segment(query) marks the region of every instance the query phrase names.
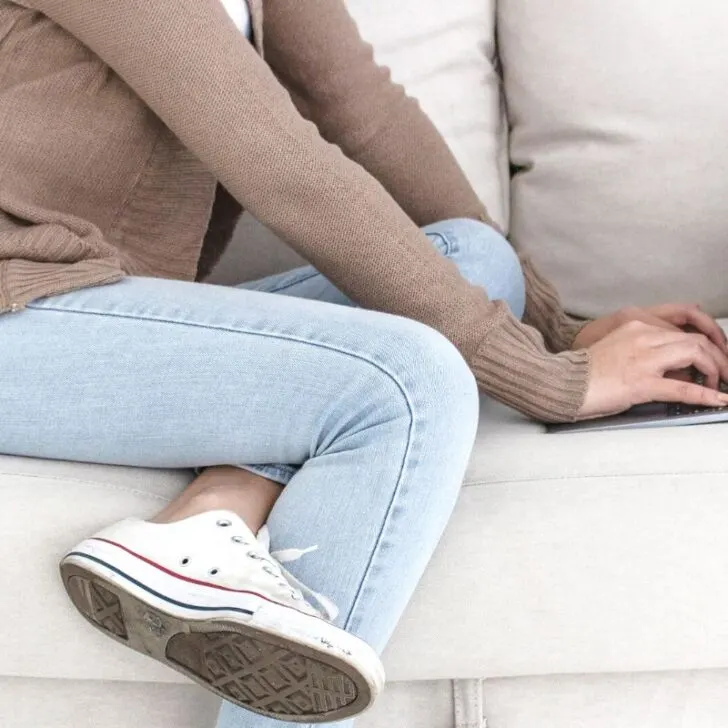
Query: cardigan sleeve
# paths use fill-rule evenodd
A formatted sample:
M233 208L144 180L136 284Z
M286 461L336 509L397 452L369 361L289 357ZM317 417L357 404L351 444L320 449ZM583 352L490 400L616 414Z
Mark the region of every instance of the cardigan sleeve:
M277 233L351 298L362 306L419 320L444 334L460 349L486 391L521 410L548 420L575 419L585 396L588 373L588 352L567 360L543 351L520 323L506 323L499 302L490 302L483 290L466 282L453 263L441 256L415 224L374 177L322 137L317 128L298 113L285 89L228 17L219 0L22 0L22 4L43 13L103 59L250 212ZM489 341L499 352L495 366L519 360L518 374L532 379L531 388L502 387L492 374L493 366L478 366ZM322 6L320 0L309 0L313 15L309 22L329 23L329 38L337 37L337 21L313 12ZM555 381L563 382L546 401L542 396ZM511 326L521 333L515 337L506 331Z
M342 0L276 0L267 4L264 19L265 59L291 92L297 104L316 125L327 140L340 146L347 156L361 165L381 183L418 227L453 218L469 218L479 220L497 228L441 135L415 99L408 96L402 86L393 82L389 70L376 62L372 46L362 39L356 24ZM527 305L524 320L543 333L548 350L559 352L567 350L583 324L572 319L565 313L555 289L536 269L529 258L521 256L527 292ZM329 25L318 21L324 16L338 29L335 35L329 32ZM296 43L289 42L293 26L296 30Z
M346 155L368 170L387 190L417 226L460 217L491 223L490 217L443 138L416 100L407 95L403 87L393 82L390 71L375 61L372 46L363 40L354 21L342 0L277 0L267 5L264 17L264 43L266 60L329 142L339 145ZM289 42L293 26L296 30L296 43ZM322 17L329 18L328 24L317 22ZM336 29L335 35L330 32L332 24Z

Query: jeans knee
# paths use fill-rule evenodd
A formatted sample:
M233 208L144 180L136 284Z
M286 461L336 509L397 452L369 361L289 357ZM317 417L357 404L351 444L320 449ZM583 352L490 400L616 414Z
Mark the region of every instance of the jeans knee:
M395 337L388 351L388 366L399 384L404 398L421 413L425 412L436 417L442 417L449 421L454 419L466 430L474 428L478 418L479 398L477 385L472 371L456 347L445 337L435 330L421 323L399 318Z
M499 232L492 227L476 220L462 218L449 220L429 226L424 230L442 253L453 260L468 281L485 289L491 300L503 300L507 302L514 316L520 319L523 315L526 301L525 280L518 255L507 239Z
M477 428L479 408L478 388L472 371L456 347L445 337L432 328L410 319L367 311L362 328L355 333L362 344L356 356L345 355L341 363L347 367L347 383L334 393L334 401L327 412L319 437L312 450L313 454L332 453L337 448L352 448L375 437L402 443L410 442L415 431L423 447L432 448L444 440L450 443L453 454L471 446Z

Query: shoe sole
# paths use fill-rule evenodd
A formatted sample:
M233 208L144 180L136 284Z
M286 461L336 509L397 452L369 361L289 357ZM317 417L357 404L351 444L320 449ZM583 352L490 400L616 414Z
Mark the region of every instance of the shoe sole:
M173 668L233 704L267 717L285 721L309 723L334 722L363 712L373 701L370 686L354 668L343 660L277 634L269 633L246 623L214 618L201 620L186 619L153 605L124 589L122 585L108 580L77 564L63 562L61 566L61 575L67 592L77 610L95 627L110 637Z

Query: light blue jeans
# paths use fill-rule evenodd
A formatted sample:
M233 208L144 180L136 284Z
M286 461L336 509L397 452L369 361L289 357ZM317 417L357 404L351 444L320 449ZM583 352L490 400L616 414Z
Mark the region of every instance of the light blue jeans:
M330 597L340 608L339 625L382 651L406 606L452 513L474 440L479 402L473 376L457 351L444 337L418 322L348 306L348 301L314 270L306 268L237 288L140 278L36 301L21 312L0 316L0 452L13 455L159 468L181 468L233 464L252 469L285 485L268 522L274 549L318 547L288 567L307 586ZM425 229L437 249L454 261L467 279L486 288L491 298L504 298L519 317L524 309L524 286L517 258L501 235L477 222L456 219ZM278 728L295 725L266 719L225 703L218 722L219 728Z

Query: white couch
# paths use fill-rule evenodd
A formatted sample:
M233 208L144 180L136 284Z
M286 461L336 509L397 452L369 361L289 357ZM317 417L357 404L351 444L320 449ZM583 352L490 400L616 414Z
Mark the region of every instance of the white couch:
M491 402L484 402L481 429L456 515L384 658L391 683L379 703L357 723L359 728L486 728L565 728L724 728L728 722L728 529L723 525L728 508L728 428L721 426L630 433L547 435L541 426ZM728 8L722 0L703 0L698 10L679 0L498 0L402 0L350 0L352 9L382 59L419 99L445 134L489 208L558 283L572 312L592 316L623 304L672 299L699 300L715 315L728 317L728 204L728 49ZM99 636L72 612L57 578L56 563L65 548L99 526L129 514L149 515L182 489L192 475L0 457L0 559L4 590L0 602L0 724L5 728L202 728L213 725L218 701L183 678ZM291 266L294 257L248 219L214 277L221 283Z

